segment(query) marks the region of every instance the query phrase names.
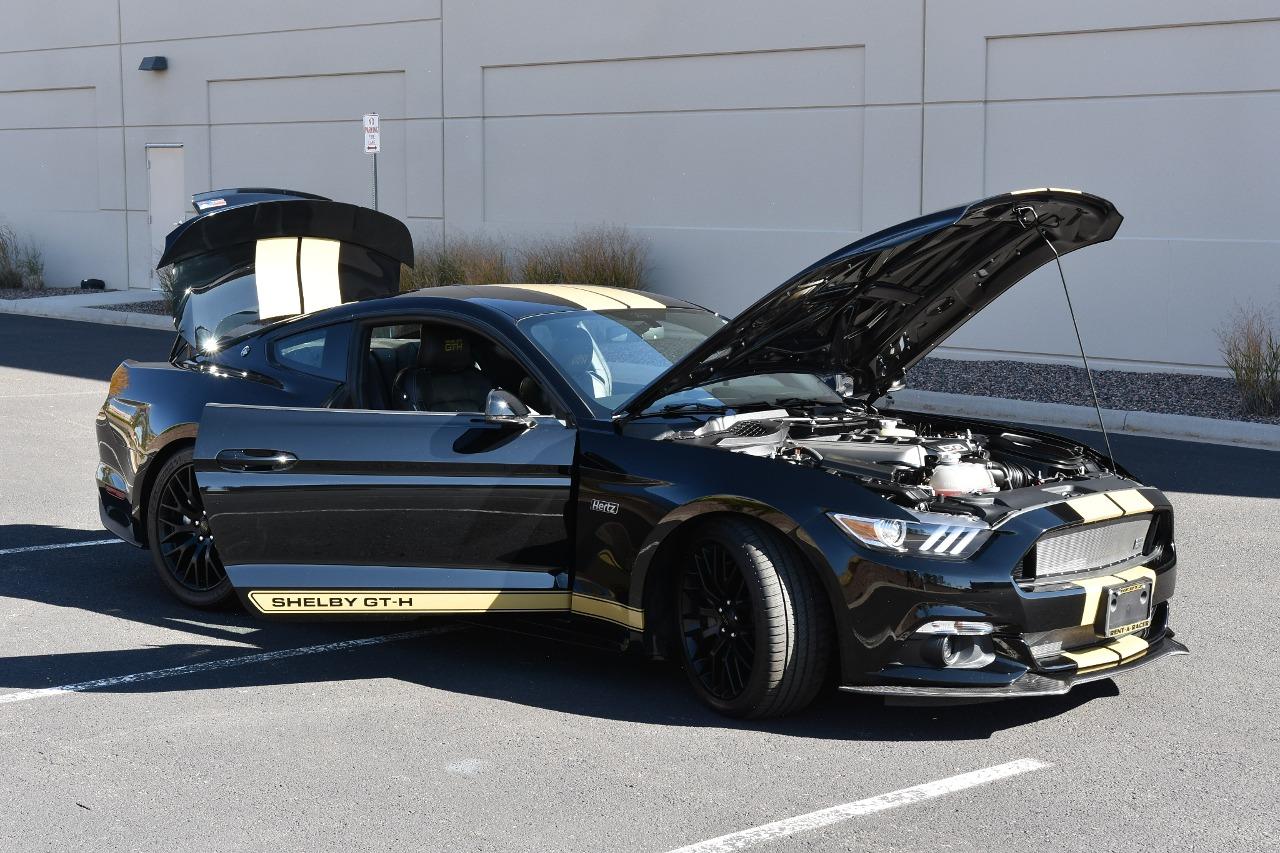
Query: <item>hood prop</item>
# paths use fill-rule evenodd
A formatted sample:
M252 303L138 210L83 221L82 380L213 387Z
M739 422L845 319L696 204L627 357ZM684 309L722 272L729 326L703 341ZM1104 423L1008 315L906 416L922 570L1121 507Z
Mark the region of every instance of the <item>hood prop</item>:
M1030 206L1023 206L1016 209L1020 224L1025 228L1035 228L1053 254L1066 300L1071 321L1090 388L1093 404L1108 456L1114 474L1116 463L1104 419L1095 382L1083 343L1072 301L1059 254L1047 232L1040 222L1037 212Z

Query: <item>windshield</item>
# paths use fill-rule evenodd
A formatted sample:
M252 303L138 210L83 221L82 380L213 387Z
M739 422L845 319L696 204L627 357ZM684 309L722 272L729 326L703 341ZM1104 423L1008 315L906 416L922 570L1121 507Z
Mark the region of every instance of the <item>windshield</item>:
M519 324L576 389L597 416L605 418L726 324L724 319L706 310L690 308L665 308L594 312L588 311L559 313L527 318ZM843 401L817 375L803 373L770 373L721 381L669 395L656 401L646 411L658 411L668 407L741 407L751 405L776 405L776 401L792 399L837 404Z

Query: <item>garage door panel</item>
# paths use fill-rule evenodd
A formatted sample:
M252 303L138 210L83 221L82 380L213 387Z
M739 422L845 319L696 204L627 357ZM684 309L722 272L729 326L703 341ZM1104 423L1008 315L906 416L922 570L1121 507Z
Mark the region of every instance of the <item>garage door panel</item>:
M860 229L863 112L860 107L811 110L768 110L486 119L483 130L485 220L611 222L635 225Z
M1073 98L1130 95L1255 91L1280 88L1280 62L1275 61L1280 38L1280 21L1253 21L1189 26L1160 27L993 38L987 41L988 60L987 99Z
M1023 186L1071 186L1098 192L1113 200L1125 215L1124 237L1274 239L1275 200L1280 197L1280 171L1275 169L1274 128L1280 126L1280 93L1251 94L1121 98L988 104L987 108L986 191L995 192Z

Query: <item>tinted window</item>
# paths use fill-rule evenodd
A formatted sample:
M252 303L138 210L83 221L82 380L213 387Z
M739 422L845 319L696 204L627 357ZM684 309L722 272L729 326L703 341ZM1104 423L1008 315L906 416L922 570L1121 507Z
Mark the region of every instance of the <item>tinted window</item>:
M346 372L346 353L344 328L339 326L329 326L303 332L276 340L273 346L274 359L281 365L304 373L343 382Z

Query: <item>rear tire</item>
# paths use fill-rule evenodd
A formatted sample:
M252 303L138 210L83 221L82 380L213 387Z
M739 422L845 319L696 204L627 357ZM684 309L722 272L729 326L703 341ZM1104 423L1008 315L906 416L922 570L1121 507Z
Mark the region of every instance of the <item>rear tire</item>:
M675 586L675 634L684 670L697 696L714 710L732 717L765 718L795 713L810 704L825 685L831 653L831 618L819 580L779 534L754 520L717 517L698 528L688 540Z
M174 596L187 605L200 608L215 607L228 601L235 594L215 549L194 474L193 451L190 447L178 450L164 464L156 476L147 505L147 535L153 562L162 582Z

